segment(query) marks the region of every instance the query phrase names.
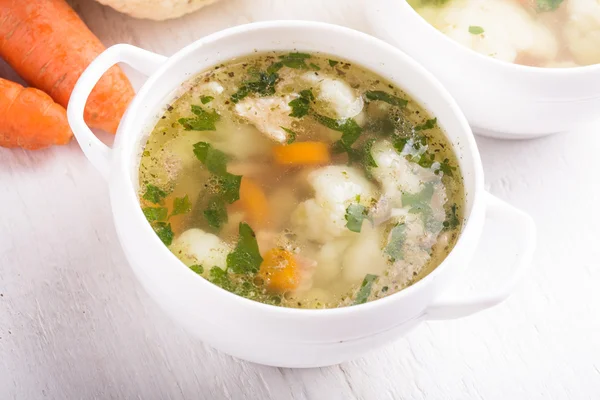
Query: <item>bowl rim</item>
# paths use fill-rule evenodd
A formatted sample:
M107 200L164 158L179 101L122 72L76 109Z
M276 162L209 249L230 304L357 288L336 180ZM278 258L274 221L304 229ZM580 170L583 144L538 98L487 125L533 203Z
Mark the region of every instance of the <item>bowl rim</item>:
M120 125L117 139L122 136L124 144L119 146L118 162L122 169L111 167L111 188L113 178L118 172L120 179L126 180L127 192L119 194L119 200L127 199L127 208L133 207L132 216L141 224L138 228L146 231L151 237L151 245L159 247L161 253L165 253L165 258L176 264L186 272L192 280L197 279L199 290L205 289L222 298L226 298L250 308L255 312L269 313L275 316L290 318L333 318L359 313L370 313L408 297L432 284L450 263L458 264L462 254L467 252L473 244L473 238L478 239L479 230L475 223L470 223L473 215L482 215L485 206L482 163L474 136L465 116L454 99L439 81L425 68L399 49L375 37L353 29L333 24L312 21L294 20L276 20L250 23L231 27L208 35L193 42L171 55L146 81L136 95ZM150 94L150 90L167 71L204 46L231 36L259 30L276 31L282 29L306 30L310 29L336 33L347 37L346 41L356 39L364 43L380 47L383 51L391 53L419 75L436 89L436 95L442 97L450 111L459 123L464 136L460 143L463 148L463 157L469 157L473 167L473 186L468 188L473 195L469 215L465 215L464 222L455 246L441 263L431 272L417 282L391 295L358 305L319 309L309 309L295 308L266 304L231 293L192 271L165 246L155 233L143 214L138 195L131 179L129 168L132 160L136 160L134 164L139 168L137 138L143 137L145 126L130 126L134 118L128 117L144 107L143 99ZM345 57L349 60L361 64L359 54L355 57ZM180 84L191 78L187 77ZM115 200L111 193L111 201ZM396 80L402 90L402 85Z
M497 59L480 53L463 44L456 41L440 31L421 16L407 1L397 0L387 0L397 2L398 6L407 10L408 16L418 23L422 25L431 38L441 45L451 48L465 57L469 57L492 68L519 74L535 74L550 77L559 77L581 75L592 73L596 74L600 72L600 63L585 65L580 65L573 67L545 67L524 65Z

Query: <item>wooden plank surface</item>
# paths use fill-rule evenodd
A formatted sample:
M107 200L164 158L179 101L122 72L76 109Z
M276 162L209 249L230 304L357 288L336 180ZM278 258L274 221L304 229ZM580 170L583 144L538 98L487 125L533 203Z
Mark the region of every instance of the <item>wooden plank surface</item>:
M128 266L114 232L106 184L81 153L75 141L64 147L35 152L0 149L0 399L368 399L597 399L600 394L600 320L596 306L600 303L600 182L596 160L600 143L600 127L592 125L578 132L533 141L507 142L478 138L490 191L532 214L539 226L539 245L533 269L511 299L494 309L462 320L426 323L393 344L363 358L334 367L304 370L277 369L250 364L219 353L175 326L139 286ZM323 20L366 30L361 0L226 0L177 21L161 22L134 20L89 0L76 0L71 3L106 45L125 42L168 55L195 39L228 26L264 19L289 18ZM0 66L0 77L15 77L4 65Z

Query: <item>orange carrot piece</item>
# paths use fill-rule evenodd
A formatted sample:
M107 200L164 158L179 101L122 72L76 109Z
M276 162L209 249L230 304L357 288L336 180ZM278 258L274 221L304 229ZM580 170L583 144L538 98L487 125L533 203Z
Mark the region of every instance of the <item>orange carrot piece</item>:
M274 248L265 253L260 269L259 275L265 282L266 287L270 290L275 292L282 293L296 289L300 282L300 278L297 264L293 254L286 250L279 248Z
M265 225L268 213L268 202L265 193L257 183L251 179L244 176L242 179L240 186L240 198L239 200L242 207L245 211L248 219L251 225L260 227Z
M32 86L44 91L58 103L66 108L72 90L77 80L84 70L105 48L99 40L87 27L65 0L0 0L0 56L13 67L16 72ZM119 122L134 94L130 83L119 67L113 67L103 76L90 95L85 110L85 120L92 127L115 133Z
M68 143L72 136L64 108L53 101L51 97L39 90L31 88L26 88L16 83L0 78L0 147L19 147L32 150L47 147L53 145L62 145Z
M297 142L287 145L280 145L273 147L273 155L276 163L284 165L305 165L324 164L330 162L330 156L327 144L320 142Z

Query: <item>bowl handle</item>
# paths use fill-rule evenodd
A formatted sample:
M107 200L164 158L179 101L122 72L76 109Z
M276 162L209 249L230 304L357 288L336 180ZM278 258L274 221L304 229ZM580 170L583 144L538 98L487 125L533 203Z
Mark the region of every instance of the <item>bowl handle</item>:
M79 78L71 94L67 110L67 115L70 126L84 154L105 179L108 179L111 154L111 149L97 138L86 124L84 120L84 107L91 92L104 73L114 65L120 62L124 62L144 74L150 76L166 61L166 57L127 44L117 44L107 49L91 62Z
M508 298L525 270L531 264L536 241L536 230L534 222L530 216L488 193L484 193L487 205L486 214L486 221L483 234L474 258L474 264L479 263L482 258L483 268L468 268L461 284L451 288L433 301L427 308L425 312L427 319L433 320L452 319L470 315L498 304ZM469 287L478 289L471 295L465 293L470 291Z

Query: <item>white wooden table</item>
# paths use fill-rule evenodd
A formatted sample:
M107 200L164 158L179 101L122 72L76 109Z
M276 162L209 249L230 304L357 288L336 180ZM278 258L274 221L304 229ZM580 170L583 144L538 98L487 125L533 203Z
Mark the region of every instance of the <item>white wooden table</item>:
M139 286L128 267L114 231L105 182L81 154L75 141L67 146L36 152L0 149L0 399L386 399L598 399L600 395L600 187L597 158L600 147L599 126L534 141L510 142L478 139L491 192L532 214L539 227L539 243L533 270L511 299L494 309L461 320L427 323L392 345L353 362L323 369L293 370L264 367L233 359L208 347L173 324ZM201 36L229 26L264 19L289 18L322 20L367 30L359 0L227 0L180 20L163 23L133 20L88 0L73 1L75 8L106 45L126 42L168 55ZM15 77L2 65L0 75Z

